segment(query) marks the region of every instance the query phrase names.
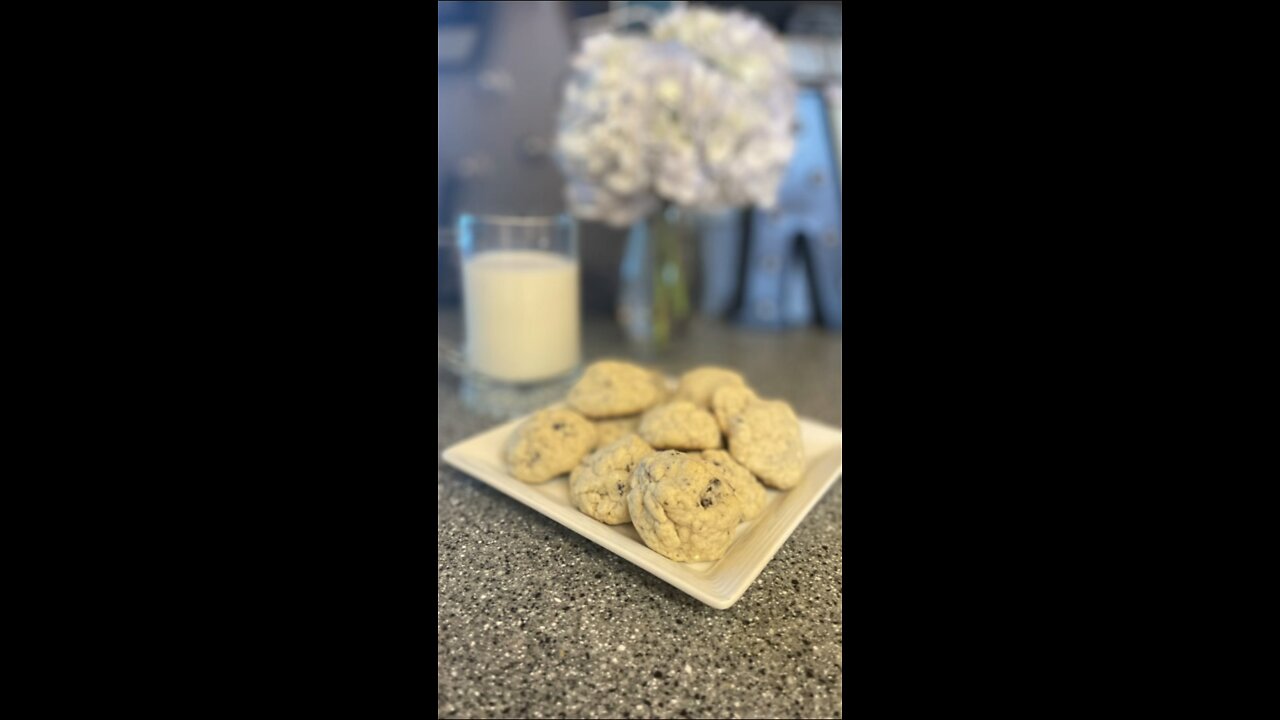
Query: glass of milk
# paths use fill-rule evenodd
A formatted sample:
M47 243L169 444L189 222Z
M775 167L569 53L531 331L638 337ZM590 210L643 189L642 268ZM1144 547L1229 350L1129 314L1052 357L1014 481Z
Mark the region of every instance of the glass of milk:
M575 222L569 216L535 217L462 215L458 225L458 241L462 268L465 327L465 360L468 372L486 381L510 385L537 385L566 378L576 372L580 363L580 307L578 242Z

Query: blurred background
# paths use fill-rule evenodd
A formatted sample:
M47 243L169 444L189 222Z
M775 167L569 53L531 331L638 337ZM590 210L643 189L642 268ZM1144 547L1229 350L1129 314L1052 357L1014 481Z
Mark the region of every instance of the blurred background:
M697 320L768 333L804 327L837 334L842 328L841 110L842 96L842 14L840 2L438 2L438 309L450 321L461 311L461 286L456 225L463 213L548 216L572 211L565 198L566 178L557 157L557 130L573 58L591 37L642 28L671 9L706 7L741 10L768 24L785 48L786 64L795 88L794 151L777 190L777 207L769 212L749 207L684 213L687 235L677 261ZM652 297L627 300L623 263L630 245L646 241L634 229L578 218L582 319L619 318L620 302L654 302ZM656 262L636 255L649 251L632 247L633 262ZM643 345L645 329L628 333ZM661 344L680 342L677 332Z

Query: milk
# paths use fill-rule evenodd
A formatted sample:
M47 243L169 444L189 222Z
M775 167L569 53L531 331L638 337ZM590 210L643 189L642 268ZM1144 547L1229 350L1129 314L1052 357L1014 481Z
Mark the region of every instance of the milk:
M493 378L515 382L526 382L547 379L568 373L578 365L580 358L579 269L575 259L549 252L520 250L482 252L465 261L463 271L467 358L471 369Z

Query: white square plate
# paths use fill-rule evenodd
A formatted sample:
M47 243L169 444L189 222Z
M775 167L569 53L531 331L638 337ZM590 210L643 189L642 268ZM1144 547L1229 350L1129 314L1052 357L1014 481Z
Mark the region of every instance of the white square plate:
M799 419L806 456L806 469L802 481L794 488L786 492L769 489L767 505L758 517L737 527L737 536L724 557L715 562L683 563L673 561L648 548L630 523L608 526L578 511L569 501L566 475L540 485L526 484L509 475L500 451L515 427L526 418L516 419L451 446L442 454L445 462L600 545L712 607L723 610L735 604L814 505L842 473L842 431L806 418Z

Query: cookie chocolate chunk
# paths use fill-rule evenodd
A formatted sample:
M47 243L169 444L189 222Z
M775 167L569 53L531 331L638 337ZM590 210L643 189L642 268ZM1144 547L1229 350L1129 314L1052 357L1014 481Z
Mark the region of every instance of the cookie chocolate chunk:
M627 434L589 455L572 471L569 481L569 494L572 504L585 514L607 524L615 525L630 521L627 497L630 487L631 472L640 460L654 453L654 449L634 434Z
M631 518L640 536L651 549L673 560L684 562L712 561L723 557L734 537L733 532L742 518L742 502L724 479L717 478L712 465L699 458L675 451L665 451L648 456L638 463L632 473L628 502Z
M591 364L568 394L568 404L574 409L586 416L594 419L607 418L638 414L660 402L665 394L665 388L660 376L648 369L626 362L607 360Z
M720 429L715 419L711 414L688 401L677 401L651 409L645 414L640 422L639 433L642 438L656 449L700 450L721 447Z
M526 483L541 483L572 470L596 444L596 431L593 424L574 411L565 408L540 411L516 428L504 449L504 457L514 477Z

